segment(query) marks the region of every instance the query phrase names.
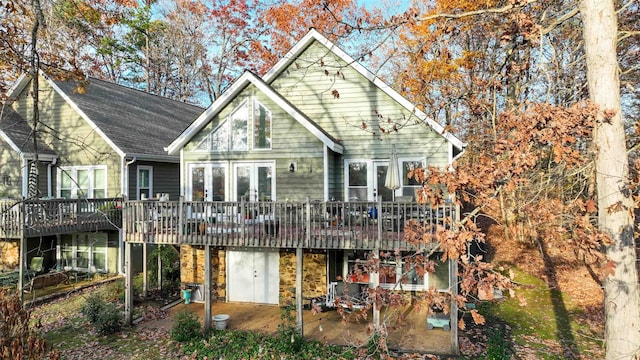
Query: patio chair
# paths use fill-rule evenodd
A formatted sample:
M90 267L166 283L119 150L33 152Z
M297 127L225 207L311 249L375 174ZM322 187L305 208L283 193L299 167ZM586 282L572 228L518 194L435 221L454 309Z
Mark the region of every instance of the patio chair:
M365 284L350 282L339 281L330 283L329 290L327 294L326 306L331 307L336 307L337 305L349 310L354 309L362 309L366 305L368 294L367 288L369 284ZM339 304L336 304L336 299L340 299ZM344 290L346 285L346 291Z

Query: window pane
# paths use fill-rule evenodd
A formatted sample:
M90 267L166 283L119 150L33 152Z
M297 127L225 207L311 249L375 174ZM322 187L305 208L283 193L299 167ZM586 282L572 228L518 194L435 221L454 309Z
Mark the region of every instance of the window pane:
M349 164L349 186L367 186L367 162L353 162Z
M191 192L192 201L204 201L205 193L205 183L204 181L205 171L204 167L193 167L191 173L191 184L192 194Z
M89 171L87 170L77 170L77 175L78 197L88 197L89 195Z
M246 166L241 167L237 167L236 182L236 187L237 191L236 194L238 201L242 200L242 196L246 201L253 200L249 197L253 194L250 193L250 167Z
M77 249L77 268L89 268L89 242L86 236L78 236Z
M62 170L61 173L61 177L60 181L61 185L61 189L71 189L72 187L72 180L71 176L68 171Z
M260 104L256 102L254 108L254 149L271 149L271 112L264 107Z
M212 177L213 201L225 201L225 168L221 167L213 167L212 170Z
M205 141L210 143L207 147L214 151L228 151L229 145L228 121L223 121L221 125L216 129L208 136L208 140Z
M140 169L138 170L139 188L143 189L148 189L149 187L149 172L151 172L147 169Z
M236 111L231 115L231 150L238 151L243 150L247 150L248 116L248 108L247 104L244 104Z
M407 177L409 172L419 168L423 167L422 161L403 161L402 164L403 173L402 171L403 185L406 186L420 186L421 184L416 181L414 177L409 178Z
M267 166L259 166L258 169L258 193L260 201L272 201L272 171L271 167Z
M94 173L93 196L95 198L102 198L106 197L106 178L105 180L106 170L104 169L94 169Z
M93 266L98 270L106 270L106 238L101 238L97 237L93 239L92 247L93 251Z
M437 259L436 262L435 273L430 274L429 283L429 288L435 288L439 290L444 290L448 289L449 285L449 281L448 264L447 262L443 262Z

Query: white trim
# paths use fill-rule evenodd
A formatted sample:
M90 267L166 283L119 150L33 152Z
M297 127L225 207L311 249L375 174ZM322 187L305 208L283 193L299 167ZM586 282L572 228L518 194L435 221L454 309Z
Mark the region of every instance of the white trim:
M75 111L87 122L91 129L95 131L114 150L119 156L124 157L125 153L94 123L79 107L78 105L73 102L67 94L63 91L45 74L41 70L40 74L45 80L72 108Z
M424 113L408 100L342 50L337 46L322 35L316 29L311 29L282 59L265 74L263 78L268 85L285 70L307 47L311 45L314 40L320 43L376 86L410 112L429 125L435 131L442 136L462 151L467 145L454 135L445 130L445 128Z
M31 78L30 76L26 74L22 74L11 87L8 91L7 94L7 98L9 99L8 104L12 103L14 99L12 98L14 97L22 92L28 83L30 82Z
M0 130L0 139L1 139L7 143L11 148L14 151L20 155L24 154L22 152L17 146L3 130Z
M253 73L246 71L233 84L230 88L226 91L166 148L170 155L175 155L179 150L185 146L187 142L209 123L210 120L216 115L242 91L247 85L252 84L262 92L278 106L291 116L327 146L334 151L342 154L344 151L344 147L333 140L319 129L308 121L306 117L298 111L279 95L269 86L259 79Z
M230 174L230 167L228 161L198 161L196 162L187 162L185 165L187 170L186 175L186 180L184 196L187 201L193 201L192 176L192 169L196 167L204 167L204 176L205 192L207 189L208 180L211 180L212 175L211 170L213 168L223 168L225 171L224 187L225 195L224 201L228 201L230 198L230 187L229 182ZM212 192L211 194L206 194L205 201L214 201Z
M149 198L153 197L153 166L147 165L137 165L136 170L136 200L140 200L141 199L140 194L140 171L143 170L148 170L149 172Z
M324 201L328 201L329 199L329 159L328 148L325 146L323 146L323 161L324 173L323 177L324 195Z
M104 192L105 190L104 198L108 197L108 167L105 165L85 165L81 166L61 166L57 168L56 197L61 197L61 192L62 172L64 171L70 174L72 181L72 185L70 198L78 198L77 170L87 170L89 179L89 194L87 194L87 198L94 198L95 183L94 172L96 170L104 170Z

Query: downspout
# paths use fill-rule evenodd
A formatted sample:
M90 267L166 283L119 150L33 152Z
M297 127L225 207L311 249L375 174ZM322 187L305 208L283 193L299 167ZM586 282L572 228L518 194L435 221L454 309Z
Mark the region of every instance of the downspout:
M324 159L323 163L324 171L323 181L324 191L324 201L328 201L329 199L329 158L328 147L325 145L323 148L323 155Z
M48 193L48 197L54 197L53 192L52 170L52 167L56 166L58 158L56 156L52 161L52 162L48 164L47 173L47 184L48 190L47 188Z
M25 200L28 196L28 161L23 153L20 154L22 165L22 196Z
M121 187L121 194L127 198L129 201L130 197L128 193L128 184L129 178L128 167L135 162L136 162L137 158L134 156L130 161L126 161L126 153L122 158L122 174L121 178L122 182Z
M121 159L121 193L125 200L129 199L127 188L128 190L128 167L137 160L134 156L130 161L126 161L126 154L124 154ZM123 275L127 272L124 268L125 245L124 241L123 230L119 228L119 244L118 269L120 274ZM122 220L125 221L125 219Z

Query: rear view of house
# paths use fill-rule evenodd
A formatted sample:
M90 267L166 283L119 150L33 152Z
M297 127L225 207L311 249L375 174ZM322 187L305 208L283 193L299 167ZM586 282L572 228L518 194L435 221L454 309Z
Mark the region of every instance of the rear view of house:
M125 241L130 244L143 243L181 244L182 284L198 289L200 300L205 302L205 324L210 320L211 300L218 301L282 305L294 298L335 297L342 285L338 279L348 279L364 292L371 286L392 287L404 274L401 254L385 263L397 275L374 279L361 266L370 254L398 250L398 254L417 250L404 240L404 227L412 221L435 224L457 211L451 204L436 209L416 202L415 192L422 186L407 175L417 167L433 166L445 168L463 151L464 144L315 30L311 30L294 48L263 77L247 71L167 147L169 155L180 155L180 185L184 201L157 203L128 203L124 213ZM431 288L448 291L455 287L448 263L443 263L433 275L415 276L405 286L405 290L418 291ZM432 251L434 244L423 244L424 248Z

